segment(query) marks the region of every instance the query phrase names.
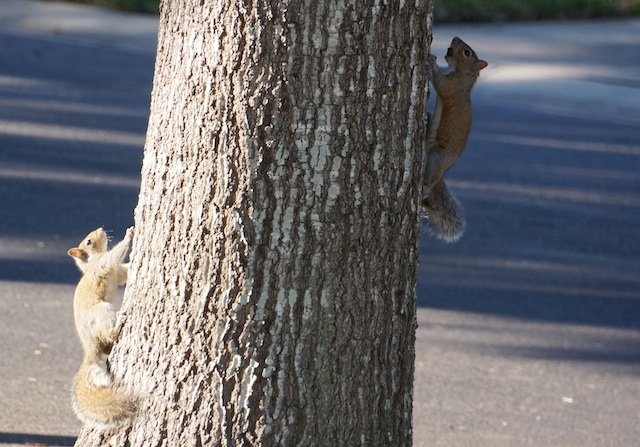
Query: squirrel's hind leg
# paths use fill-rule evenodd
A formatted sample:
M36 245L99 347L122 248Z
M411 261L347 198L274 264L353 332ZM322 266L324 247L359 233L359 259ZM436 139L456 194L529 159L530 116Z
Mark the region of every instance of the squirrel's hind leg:
M457 154L450 152L442 152L437 150L428 154L426 167L424 176L423 185L425 187L429 190L433 189L436 183L440 182L449 168L455 164L459 157Z

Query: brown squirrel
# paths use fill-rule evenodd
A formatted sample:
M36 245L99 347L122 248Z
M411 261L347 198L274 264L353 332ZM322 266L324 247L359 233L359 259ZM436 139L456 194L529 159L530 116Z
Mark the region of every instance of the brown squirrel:
M479 59L474 51L458 37L454 37L445 57L449 67L444 71L436 64L436 57L430 54L428 60L431 73L431 80L437 95L433 114L430 118L427 131L426 156L426 167L423 184L427 194L422 203L426 217L431 225L432 234L447 242L455 242L462 236L465 224L462 206L448 191L443 178L445 173L459 158L466 144L471 127L472 113L470 94L481 70L489 65L486 61Z
M85 422L96 424L112 424L133 415L135 404L130 394L122 387L114 385L106 363L107 357L119 333L120 327L112 302L117 286L126 284L128 273L128 264L122 264L131 243L133 231L132 227L127 230L123 240L107 252L108 239L104 229L98 228L85 237L78 247L70 249L68 253L83 273L74 294L74 316L77 332L83 347L84 354L82 364L74 380L73 391L73 406L78 418Z

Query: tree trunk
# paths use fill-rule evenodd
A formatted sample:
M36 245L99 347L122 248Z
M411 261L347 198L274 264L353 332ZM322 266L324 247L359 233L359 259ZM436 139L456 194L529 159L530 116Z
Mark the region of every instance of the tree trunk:
M128 318L111 355L111 371L138 398L138 415L120 428L84 429L76 445L159 446L410 446L411 430L415 327L415 296L423 140L426 125L427 55L431 37L432 1L394 1L276 0L269 2L170 0L161 4L159 44L132 253L132 264L123 306Z

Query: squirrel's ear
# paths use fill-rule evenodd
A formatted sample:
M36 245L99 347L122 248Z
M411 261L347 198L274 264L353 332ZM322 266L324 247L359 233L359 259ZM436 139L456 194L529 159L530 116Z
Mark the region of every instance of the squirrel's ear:
M477 60L473 65L473 71L478 72L488 66L488 64L486 61L482 60Z
M88 253L85 251L81 249L77 248L73 248L68 250L68 255L79 260L86 262L88 258Z

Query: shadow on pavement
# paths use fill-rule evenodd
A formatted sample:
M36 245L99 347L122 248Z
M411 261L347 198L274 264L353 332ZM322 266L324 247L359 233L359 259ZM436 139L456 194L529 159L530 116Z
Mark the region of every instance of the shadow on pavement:
M511 109L481 103L475 105L477 115L468 145L459 162L445 177L465 209L468 224L465 236L456 244L446 245L423 233L420 264L418 270L418 305L429 308L501 316L534 321L639 329L640 324L640 228L637 223L640 207L637 172L640 168L640 136L635 126L622 123L613 124L529 110Z
M70 447L74 445L77 437L47 435L16 433L12 433L0 432L0 444L19 444L37 446L64 447Z
M59 42L53 40L0 34L0 50L3 56L0 66L0 207L0 280L40 282L73 283L79 278L77 270L66 254L68 248L74 246L90 231L100 226L112 231L111 236L117 239L133 221L133 211L137 202L143 148L148 116L154 56Z

